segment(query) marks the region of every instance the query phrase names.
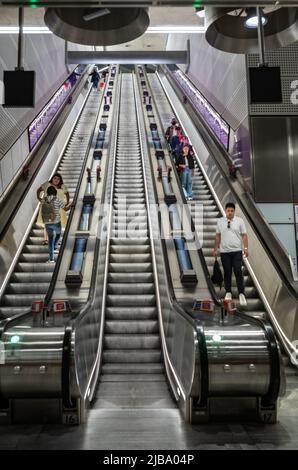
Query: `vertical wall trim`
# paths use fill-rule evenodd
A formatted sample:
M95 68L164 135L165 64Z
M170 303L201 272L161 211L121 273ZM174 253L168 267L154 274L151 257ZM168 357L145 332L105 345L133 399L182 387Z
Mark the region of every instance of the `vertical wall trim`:
M190 54L190 40L188 37L186 45L187 56L187 60L185 72L187 74L189 70L190 66L191 55Z

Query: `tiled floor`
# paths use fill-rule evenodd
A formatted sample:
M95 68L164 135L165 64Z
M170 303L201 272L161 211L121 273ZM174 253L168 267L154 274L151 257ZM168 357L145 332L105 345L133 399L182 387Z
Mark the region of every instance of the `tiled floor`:
M61 425L16 425L0 427L0 449L69 449L118 450L131 449L136 450L161 449L165 450L176 449L274 449L298 449L298 370L290 369L287 375L287 389L285 397L281 400L278 414L279 422L274 425L255 424L221 423L191 426L185 423L170 398L152 397L146 401L146 408L136 401L135 408L128 408L125 399L121 406L115 407L115 397L100 398L89 412L87 422L79 427L65 427Z

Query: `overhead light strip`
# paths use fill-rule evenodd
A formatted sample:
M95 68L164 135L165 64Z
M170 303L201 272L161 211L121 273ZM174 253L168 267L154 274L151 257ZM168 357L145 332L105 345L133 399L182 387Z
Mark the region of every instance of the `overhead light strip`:
M201 26L157 26L155 27L148 27L146 33L158 33L162 34L162 33L166 34L175 33L186 34L205 33L206 29L205 27Z
M169 34L173 33L177 34L202 34L206 31L205 27L195 26L170 26L166 27L160 26L148 27L145 33L152 34ZM47 27L35 26L27 26L23 27L23 34L53 34ZM0 34L19 34L19 26L0 26Z
M23 27L23 33L26 34L52 34L52 32L47 28L49 27L33 26L26 26L28 27ZM19 32L19 27L17 26L0 26L0 34L18 34Z

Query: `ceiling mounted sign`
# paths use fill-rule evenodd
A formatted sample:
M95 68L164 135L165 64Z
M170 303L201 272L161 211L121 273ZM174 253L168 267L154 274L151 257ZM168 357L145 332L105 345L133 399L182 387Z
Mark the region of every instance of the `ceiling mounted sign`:
M44 19L47 26L54 34L68 41L85 45L99 45L106 46L119 44L133 40L142 35L148 27L150 22L147 8L100 8L47 8Z

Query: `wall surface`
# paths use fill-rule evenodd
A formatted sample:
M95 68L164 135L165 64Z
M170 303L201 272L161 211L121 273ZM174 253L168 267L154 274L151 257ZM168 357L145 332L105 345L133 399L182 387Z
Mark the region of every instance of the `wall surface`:
M188 73L189 77L202 93L234 130L244 121L248 113L247 98L245 55L226 53L218 50L210 46L205 39L204 34L192 34L188 35L176 34L170 34L168 40L167 49L174 50L181 50L186 49L187 39L190 39L190 53L191 57L190 66ZM185 66L181 66L181 70L185 70Z
M29 152L27 132L25 132L27 127L61 85L70 73L75 68L74 64L68 71L65 62L65 42L61 39L53 35L34 34L30 35L25 34L24 37L24 70L36 70L36 89L35 108L5 108L0 105L0 195L5 190L20 167L27 157ZM0 103L3 103L3 70L14 70L17 60L17 47L18 35L0 35ZM86 48L87 47L70 44L68 49L73 50Z
M238 167L247 183L248 188L252 189L252 170L251 166L249 128L246 73L246 64L245 55L241 54L235 54L223 52L210 46L205 39L204 34L192 34L188 35L176 34L170 34L168 40L167 49L172 50L182 50L186 49L187 39L190 39L190 54L191 58L189 70L187 75L198 89L206 98L232 129L230 143L230 155L236 166ZM184 72L186 66L179 66Z

